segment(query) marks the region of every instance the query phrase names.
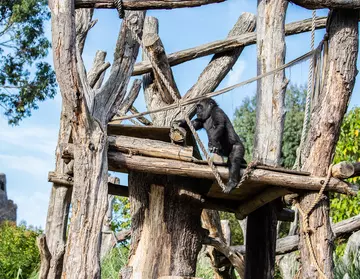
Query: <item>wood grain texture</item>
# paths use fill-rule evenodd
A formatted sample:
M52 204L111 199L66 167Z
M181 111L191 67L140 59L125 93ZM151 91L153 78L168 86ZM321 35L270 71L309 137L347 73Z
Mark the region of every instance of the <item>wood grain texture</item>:
M221 3L227 0L134 0L136 1L128 0L123 0L123 5L124 9L129 10L138 10L161 9L171 9L180 8L195 7L215 3ZM97 8L114 9L115 7L113 0L76 0L75 3L76 8Z
M329 27L329 46L328 59L326 65L323 84L318 98L313 101L314 105L311 115L310 128L307 140L305 145L303 165L302 170L308 171L315 175L325 175L332 160L336 143L338 139L342 120L346 111L353 88L357 72L356 65L358 50L358 10L333 10ZM329 200L325 194L310 215L309 222L312 232L310 236L316 258L322 270L329 279L333 278L333 260L332 256L333 252L333 235L331 229L329 217ZM315 269L308 251L303 234L301 234L300 246L302 266L302 278L322 278ZM313 201L318 193L308 193L301 200L300 205L305 210Z
M280 166L282 137L283 133L285 110L284 100L286 88L288 82L285 77L285 71L282 70L273 75L268 76L257 81L256 114L256 124L254 140L253 156L253 160L257 160L266 165L276 166ZM268 189L269 193L264 192L259 195L255 203L249 203L241 210L252 212L247 219L246 250L246 260L245 279L257 278L258 279L269 279L274 277L275 269L275 252L277 232L277 219L275 207L270 202L254 211L252 210L268 199L274 199L285 193L285 189L271 190ZM285 63L285 19L288 2L287 0L258 0L257 27L257 76L279 67Z

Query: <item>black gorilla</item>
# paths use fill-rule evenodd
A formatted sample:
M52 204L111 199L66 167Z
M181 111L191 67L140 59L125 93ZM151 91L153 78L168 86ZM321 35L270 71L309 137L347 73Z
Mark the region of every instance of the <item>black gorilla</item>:
M199 102L196 107L197 118L191 121L196 130L203 128L206 130L208 137L208 146L210 152L219 154L219 155L228 157L229 180L224 191L225 193L229 193L232 189L236 187L240 178L240 164L246 164L244 158L245 150L243 144L235 131L231 122L228 117L213 99L208 98ZM187 127L185 120L181 120L179 126Z

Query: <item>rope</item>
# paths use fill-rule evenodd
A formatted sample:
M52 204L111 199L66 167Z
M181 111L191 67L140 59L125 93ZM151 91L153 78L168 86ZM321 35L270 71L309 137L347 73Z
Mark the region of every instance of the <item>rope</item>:
M311 101L313 94L313 72L314 56L313 59L310 59L309 66L308 78L307 91L306 99L305 112L302 131L300 144L299 147L297 154L296 160L293 169L295 169L300 170L301 166L301 153L302 153L308 130L308 128L310 120L310 111ZM314 49L315 39L315 28L316 14L316 10L313 10L312 13L311 39L311 51L315 50Z
M205 157L207 162L211 169L220 187L225 192L226 186L223 182L221 177L211 158L192 124L191 120L186 112L180 99L170 83L163 73L153 57L144 46L142 41L137 32L129 22L125 17L123 21L132 33L133 37L142 48L144 53L147 55L154 71L156 72L175 102L172 108L178 108L186 122ZM190 102L196 102L195 99L202 99L222 94L233 89L275 73L288 67L294 65L307 58L316 54L321 48L322 42L317 49L313 50L298 58L273 70L248 80L248 81L238 84L229 87L197 98L193 98ZM255 162L249 164L245 170L244 174L237 186L238 188L247 178L253 169L259 162ZM119 12L120 19L123 11L122 0L114 0L114 4ZM125 120L124 116L113 120ZM128 119L136 117L135 113L132 117L126 118ZM160 111L165 111L163 107Z
M162 108L147 111L127 116L117 117L119 118L113 118L113 120L126 120L154 113L170 110L176 109L178 107L178 103L182 106L184 106L195 103L204 99L217 96L228 92L263 78L276 73L282 70L295 65L316 55L321 51L322 45L324 41L321 41L318 47L314 51L310 51L299 57L275 69L244 81L222 89L217 91L211 92L200 96L185 100L181 100L177 103L161 107Z
M311 229L309 223L309 218L310 214L315 207L321 199L323 193L331 178L333 164L332 163L329 167L326 179L316 197L312 203L311 206L304 210L301 208L299 202L295 202L295 206L299 211L302 217L302 228L304 232L305 236L305 240L310 254L311 259L317 270L320 275L325 279L327 279L327 277L321 269L317 261L315 254L314 249L312 245L310 235Z
M152 65L154 71L156 71L169 93L170 93L181 113L186 122L194 136L194 137L203 153L220 187L225 191L226 187L222 180L222 179L219 173L205 147L199 137L188 115L185 111L183 106L180 105L180 100L177 94L168 80L164 75L151 54L147 50L144 46L141 39L136 31L129 22L125 18L123 21L124 23L132 32L133 37L138 43L142 48L144 53L148 56L149 60ZM118 0L114 0L114 4L117 5L120 3ZM120 7L116 6L119 11Z

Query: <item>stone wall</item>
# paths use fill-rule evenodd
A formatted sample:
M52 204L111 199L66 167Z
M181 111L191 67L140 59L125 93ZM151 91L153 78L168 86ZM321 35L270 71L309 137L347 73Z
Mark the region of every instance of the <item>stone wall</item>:
M16 222L17 205L11 200L8 200L7 196L6 181L6 175L2 173L0 173L0 222L7 220Z

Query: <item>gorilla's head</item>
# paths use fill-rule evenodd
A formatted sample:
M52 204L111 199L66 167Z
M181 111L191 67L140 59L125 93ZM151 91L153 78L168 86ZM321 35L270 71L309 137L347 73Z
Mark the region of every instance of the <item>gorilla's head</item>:
M213 109L214 108L218 106L214 99L209 98L205 98L207 99L204 99L197 104L196 109L197 118L202 121L204 121L209 118Z

